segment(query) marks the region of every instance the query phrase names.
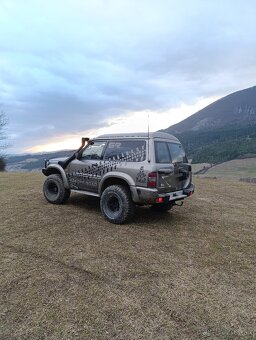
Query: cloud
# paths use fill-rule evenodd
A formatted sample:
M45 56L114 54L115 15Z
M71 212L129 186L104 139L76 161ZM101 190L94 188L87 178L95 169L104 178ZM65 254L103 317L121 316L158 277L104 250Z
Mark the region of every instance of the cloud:
M183 105L193 105L201 98L222 96L239 89L255 85L256 67L255 68L256 46L254 35L256 24L254 16L256 8L255 1L219 1L211 2L199 0L189 1L111 0L36 1L29 0L25 2L10 0L2 0L0 6L0 102L10 119L9 130L15 145L19 145L19 150L45 143L56 136L70 135L103 127L107 119L120 116L127 117L135 111L138 116L147 110L157 112L168 112L173 108ZM166 127L174 121L170 115L170 120L166 122Z

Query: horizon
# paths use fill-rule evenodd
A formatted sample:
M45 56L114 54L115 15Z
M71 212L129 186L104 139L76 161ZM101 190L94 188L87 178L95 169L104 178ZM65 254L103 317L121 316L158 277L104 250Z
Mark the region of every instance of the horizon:
M73 144L73 147L68 148L67 147L57 149L51 148L51 146L55 147L55 145L62 145L62 143L52 143L54 144L47 143L48 150L44 150L39 144L39 151L33 151L34 147L23 152L17 153L10 153L6 156L16 156L35 155L51 153L65 151L71 151L76 149L74 147L79 147L79 143L82 136L75 138L76 144ZM89 132L86 137L94 138L100 135L110 133L125 133L134 132L133 126L131 123L131 128L125 131L120 131L120 124L116 123L108 127L104 127L96 131L98 131L97 135ZM212 98L206 99L200 101L194 105L189 106L188 108L197 109L197 111L191 114L184 115L184 119L180 119L170 126L172 126L181 122L186 119L195 114L199 111L210 105L221 98ZM164 126L156 130L150 130L150 132L153 132L170 127L168 126ZM185 105L181 106L183 107L171 109L179 111L183 109ZM139 132L148 132L144 128L144 131ZM66 145L67 141L62 142ZM144 114L148 115L148 111ZM149 115L149 123L150 121L150 113ZM207 104L205 107L205 102ZM114 130L113 128L114 125Z

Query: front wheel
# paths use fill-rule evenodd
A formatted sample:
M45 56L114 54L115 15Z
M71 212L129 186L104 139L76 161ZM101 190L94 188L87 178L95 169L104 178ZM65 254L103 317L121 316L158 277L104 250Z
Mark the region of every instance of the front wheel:
M135 208L129 190L125 186L119 185L111 185L105 189L101 197L100 201L100 205L101 211L106 220L112 223L117 224L122 224L129 220L133 217Z
M45 197L47 201L53 204L61 204L65 203L68 199L70 195L70 190L65 188L62 179L60 175L56 174L53 174L48 176L44 183L43 188L43 192Z

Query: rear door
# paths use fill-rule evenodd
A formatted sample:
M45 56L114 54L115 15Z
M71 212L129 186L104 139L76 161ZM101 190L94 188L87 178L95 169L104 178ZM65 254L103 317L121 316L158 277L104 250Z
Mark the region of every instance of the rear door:
M169 141L155 141L155 154L156 164L158 175L158 188L159 192L170 192L180 190L188 186L190 180L191 174L191 167L188 162L185 152L181 144Z

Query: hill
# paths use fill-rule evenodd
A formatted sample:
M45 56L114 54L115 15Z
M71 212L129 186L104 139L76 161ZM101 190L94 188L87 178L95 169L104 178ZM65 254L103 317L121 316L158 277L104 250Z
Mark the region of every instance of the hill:
M227 180L231 179L232 180L236 180L245 181L253 183L256 183L256 158L247 158L243 159L236 159L222 163L214 165L208 163L196 164L192 165L192 169L194 174L200 177L213 178L219 178Z
M74 151L75 150L60 150L62 151L57 151L53 152L36 154L14 155L7 156L6 159L7 166L6 169L8 171L24 171L41 170L44 165L44 163L45 159L49 159L63 157L67 157L71 155Z
M238 126L240 127L256 125L256 86L250 88L235 92L216 101L181 122L166 129L163 131L173 134L179 134L186 131L197 131L217 129L224 128L228 126Z
M237 158L246 155L256 155L256 86L236 92L220 99L181 122L161 131L173 134L179 138L183 144L189 156L193 159L193 163L209 162L214 163L222 162Z

